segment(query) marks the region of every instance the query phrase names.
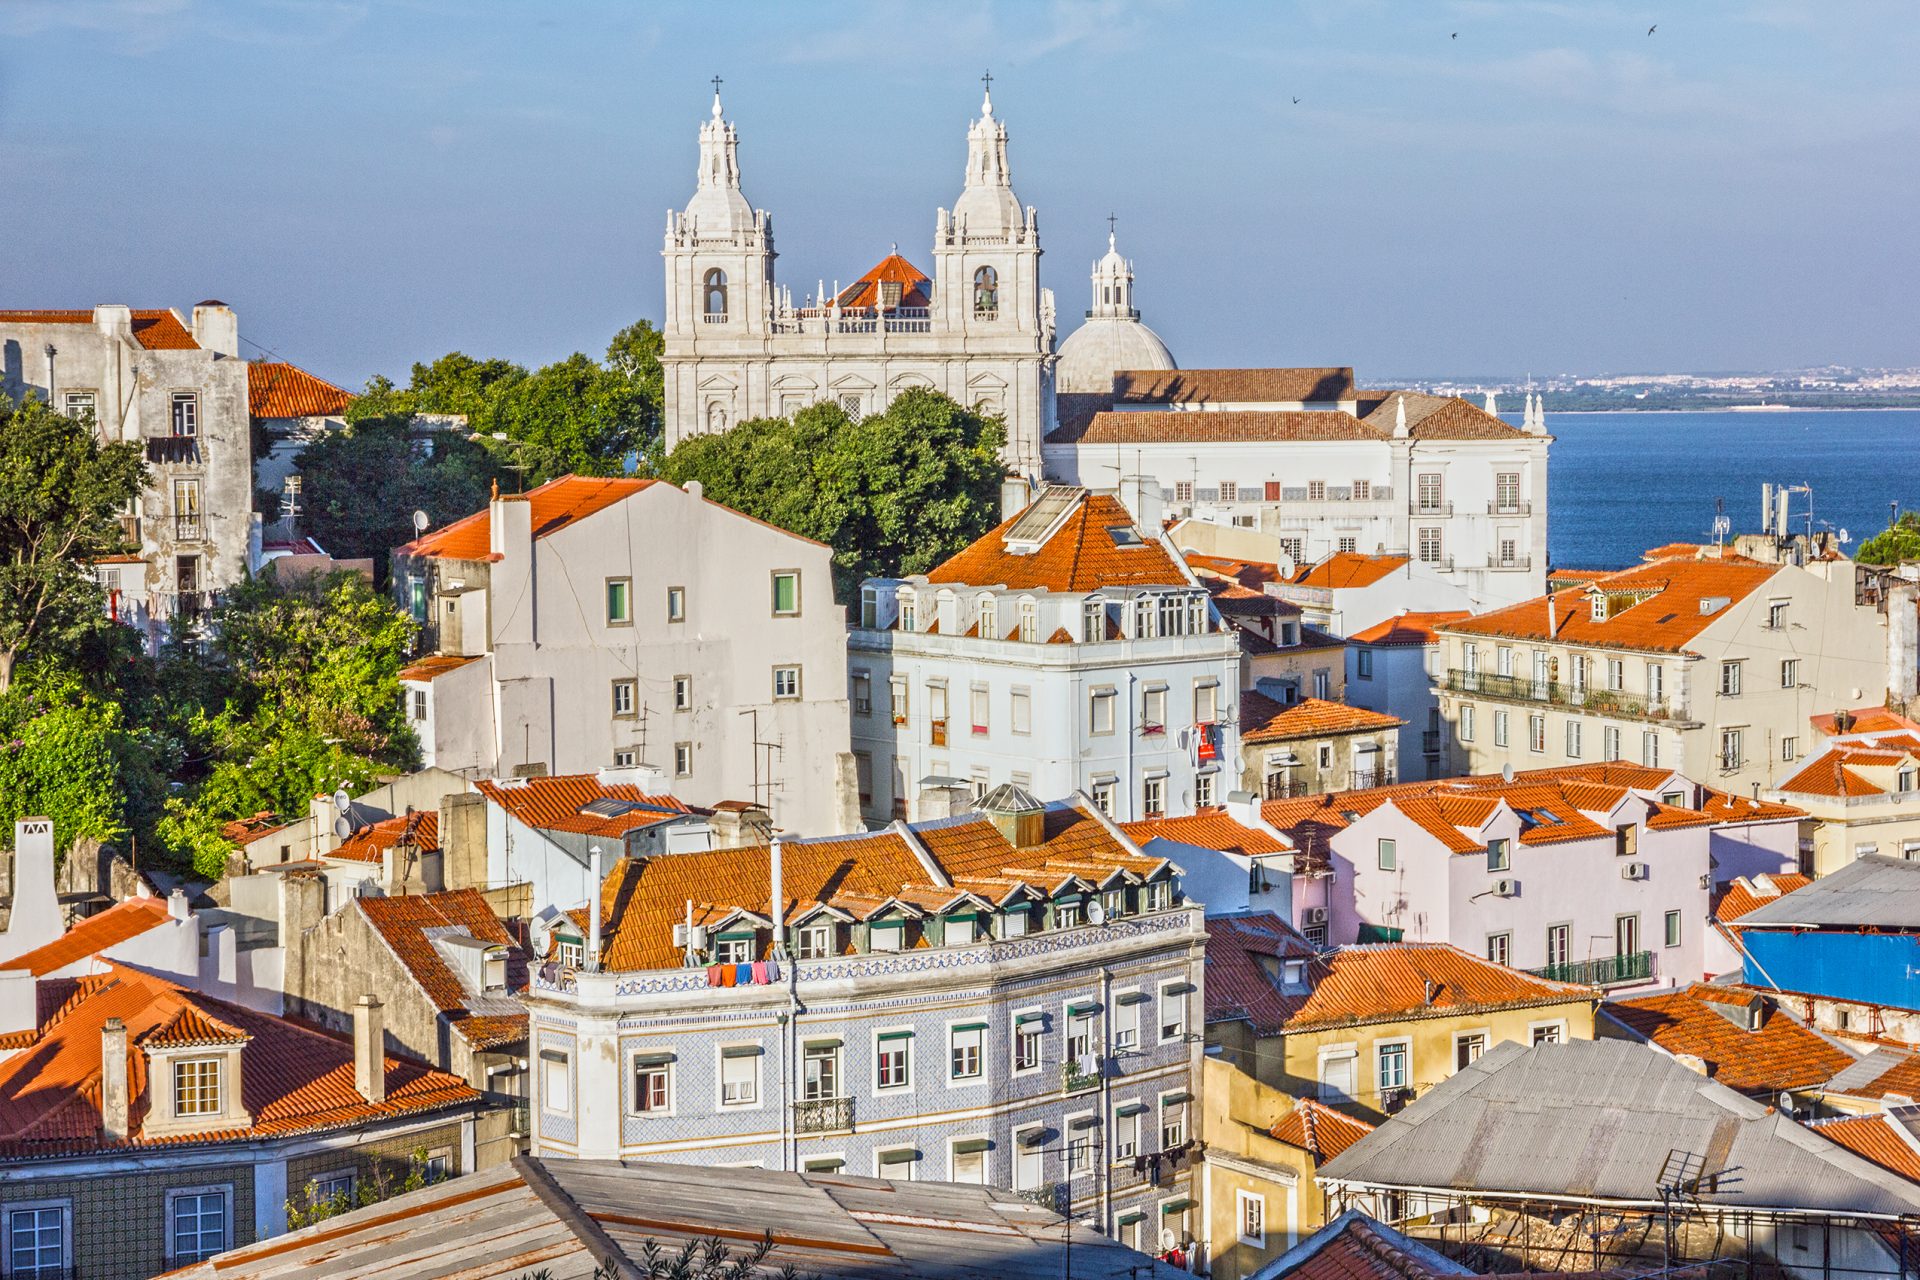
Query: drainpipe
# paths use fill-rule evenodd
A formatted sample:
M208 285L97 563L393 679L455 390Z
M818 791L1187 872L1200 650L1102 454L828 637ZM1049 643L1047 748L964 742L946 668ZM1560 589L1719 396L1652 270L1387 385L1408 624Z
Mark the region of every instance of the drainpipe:
M46 343L44 350L46 359L47 391L47 403L50 408L55 404L55 358L58 350L53 343Z
M1128 673L1128 695L1124 728L1126 736L1127 786L1129 821L1140 821L1138 785L1135 763L1135 731L1133 719L1137 680L1137 675L1130 665Z
M1100 1230L1105 1233L1111 1221L1112 1143L1104 1138L1108 1131L1112 1116L1111 1095L1112 1077L1106 1069L1100 1071L1101 1123L1099 1132L1103 1135L1099 1187L1101 1222ZM1102 1060L1114 1058L1112 989L1114 976L1111 967L1103 965L1101 969L1102 1047ZM1144 1043L1144 1028L1136 1032L1136 1043ZM1070 1217L1067 1226L1071 1230Z
M589 929L587 967L589 972L600 972L601 938L602 851L598 845L590 847L590 882L588 900Z

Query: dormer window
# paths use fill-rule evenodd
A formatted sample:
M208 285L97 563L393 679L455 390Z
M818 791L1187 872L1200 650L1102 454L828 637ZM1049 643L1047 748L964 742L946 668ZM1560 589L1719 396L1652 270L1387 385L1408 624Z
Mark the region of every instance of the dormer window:
M584 941L577 935L562 934L556 935L555 946L557 959L563 968L578 969L584 962Z
M979 637L987 639L998 639L997 608L997 600L991 595L984 595L979 598L977 610Z
M835 926L829 922L819 922L804 925L796 932L795 947L796 957L802 959L818 959L830 957L835 951Z
M1097 598L1083 601L1082 608L1082 624L1081 639L1083 643L1093 643L1106 639L1106 609L1103 601Z
M486 953L483 962L483 991L490 993L505 993L508 984L507 969L508 953L505 948L494 948Z
M1151 911L1166 910L1171 904L1171 885L1169 881L1161 880L1148 883L1145 887L1145 910Z
M173 1065L173 1084L174 1114L180 1118L220 1115L224 1109L222 1093L221 1058L177 1059Z
M970 914L958 914L944 918L943 924L943 944L950 947L969 945L976 941L976 917Z
M1114 888L1103 891L1101 895L1101 901L1104 912L1109 919L1125 914L1126 902L1126 890L1122 888Z
M905 918L896 917L891 919L874 921L869 925L869 950L873 952L895 953L906 949L907 941L906 936L909 923Z
M1001 917L1001 937L1006 938L1015 938L1028 935L1030 923L1030 909L1027 904L1022 903L1005 909Z
M879 301L882 308L892 309L900 306L903 294L903 284L898 281L880 281L879 286Z
M717 939L715 949L715 962L722 964L748 964L754 960L757 949L757 933L750 930L724 933Z
M1077 928L1082 922L1083 917L1081 900L1077 898L1070 900L1064 900L1056 904L1054 925L1057 929Z

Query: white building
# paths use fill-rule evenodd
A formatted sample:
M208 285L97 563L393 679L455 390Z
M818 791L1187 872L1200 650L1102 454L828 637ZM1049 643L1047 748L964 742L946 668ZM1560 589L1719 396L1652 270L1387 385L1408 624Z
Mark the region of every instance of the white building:
M1530 401L1524 430L1464 401L1406 392L1356 390L1351 368L1122 372L1108 395L1061 395L1057 422L1042 448L1046 475L1059 483L1109 484L1116 472L1153 478L1162 490L1170 513L1262 534L1265 559L1291 571L1341 553L1407 556L1464 591L1466 607L1489 608L1538 595L1545 581L1548 437L1539 403ZM1223 552L1189 539L1192 550Z
M1443 722L1434 679L1440 672L1440 639L1433 627L1467 618L1465 611L1403 613L1349 636L1346 651L1346 700L1354 706L1392 715L1405 723L1399 731L1398 776L1401 781L1420 781L1448 776Z
M148 486L121 518L130 552L97 563L96 575L108 592L111 615L141 630L150 648L157 648L174 622L192 623L211 607L213 594L244 576L256 555L249 411L249 363L239 358L238 320L224 303L209 300L194 307L190 324L176 312L104 305L88 310L0 311L0 392L16 401L33 393L66 415L93 419L102 441L139 443L150 474Z
M830 549L703 499L696 482L684 489L645 479L567 476L522 495L497 496L487 508L395 550L394 590L422 627L428 656L401 674L426 764L472 777L588 773L604 766L658 768L675 796L696 804L754 800L786 830L841 831L853 823L847 713L844 610L834 602Z
M1178 367L1172 354L1156 333L1142 322L1132 299L1134 277L1133 264L1118 253L1114 234L1110 231L1108 253L1092 267L1092 302L1083 325L1061 342L1055 373L1056 389L1063 394L1091 393L1103 395L1112 392L1114 375L1123 370L1172 370Z
M915 807L919 784L926 779L957 780L979 794L1007 782L1051 795L1085 791L1109 814L1124 821L1189 812L1222 803L1237 783L1240 640L1200 584L1158 533L1157 494L1135 488L1132 511L1113 493L1049 485L1029 507L926 575L863 584L859 623L849 637L853 738L862 809L872 820L923 815Z
M745 418L787 415L827 399L856 414L880 411L907 387L931 387L968 406L1006 417L1008 463L1020 473L1038 474L1041 436L1051 415L1054 310L1051 292L1039 288L1039 239L1035 212L1022 208L1011 187L1005 124L993 115L990 97L968 131L964 188L953 208L937 211L931 278L895 254L846 290L821 283L796 306L791 288L775 283L772 217L750 205L741 190L737 134L715 95L711 118L700 128L698 186L686 209L668 214L665 241L665 440L669 447L691 434L723 430Z

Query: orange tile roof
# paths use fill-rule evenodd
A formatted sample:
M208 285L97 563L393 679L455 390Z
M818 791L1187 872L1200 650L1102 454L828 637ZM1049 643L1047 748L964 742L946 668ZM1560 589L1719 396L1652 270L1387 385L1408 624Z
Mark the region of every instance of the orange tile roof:
M386 1058L387 1101L370 1104L355 1090L352 1043L308 1024L244 1008L124 966L113 965L107 973L71 984L68 998L43 1018L34 1045L0 1062L0 1150L15 1159L58 1156L109 1149L248 1141L375 1124L385 1118L473 1106L482 1096L459 1078L411 1061ZM242 1038L241 1103L254 1120L249 1127L149 1137L141 1133L149 1108L148 1048L167 1043L233 1042ZM127 1028L131 1136L123 1143L109 1143L101 1133L100 1097L103 1026L117 1016Z
M522 495L502 496L502 501L525 501L532 504L531 525L534 539L550 535L657 483L651 479L624 477L609 478L568 475L557 478ZM422 536L398 549L401 553L445 559L486 560L492 557L490 538L490 509L484 509Z
M1310 995L1289 1019L1285 1029L1290 1032L1337 1026L1549 1005L1598 999L1594 989L1581 985L1551 981L1474 956L1448 943L1400 943L1343 946L1316 958L1309 966Z
M352 393L291 364L283 362L255 361L248 365L249 414L256 418L298 418L342 415L355 398Z
M1383 713L1311 697L1287 707L1255 690L1241 694L1240 730L1243 743L1256 744L1400 728L1406 723Z
M1182 558L1199 575L1229 578L1246 588L1257 591L1264 583L1279 582L1281 578L1276 564L1243 560L1185 550Z
M1749 1032L1714 1009L1743 1005L1758 994L1744 988L1728 988L1696 983L1687 988L1608 1003L1605 1012L1669 1054L1690 1054L1704 1061L1713 1080L1743 1093L1762 1095L1823 1084L1855 1061L1854 1056L1832 1044L1765 999L1759 1030Z
M278 816L270 811L261 811L249 818L237 819L224 824L221 829L221 836L237 845L250 842L286 829L293 824L281 820Z
M1438 643L1435 627L1471 616L1470 611L1407 612L1385 620L1348 637L1348 643L1380 647L1391 646L1422 646Z
M1713 912L1714 918L1723 924L1734 921L1762 905L1811 884L1811 878L1795 873L1774 873L1754 877L1750 880L1746 877L1737 877L1728 884Z
M329 859L380 864L386 851L410 844L419 852L439 850L437 831L438 813L432 810L417 810L372 823L359 829L324 856Z
M1299 1098L1295 1103L1293 1109L1270 1127L1269 1135L1279 1141L1307 1152L1312 1157L1315 1168L1338 1155L1374 1129L1373 1125L1345 1114L1309 1098Z
M355 898L354 904L452 1026L475 1049L491 1048L527 1036L526 1012L504 1012L512 997L482 998L480 1010L474 1009L475 999L435 948L429 930L461 930L478 941L509 947L507 981L508 992L524 991L527 983L527 960L479 890L469 888L432 894Z
M1370 555L1353 552L1337 552L1317 564L1296 571L1292 581L1299 585L1337 589L1369 586L1408 566L1410 557L1402 555Z
M1467 1268L1453 1262L1424 1245L1353 1209L1305 1240L1292 1255L1297 1260L1283 1273L1273 1273L1281 1280L1441 1280L1470 1274Z
M902 293L897 305L911 307L931 307L930 278L898 253L890 253L864 275L841 291L836 300L841 308L872 308L879 304L881 282L894 283L901 285Z
M1835 750L1817 756L1798 772L1777 787L1778 791L1813 796L1847 799L1888 793L1885 789L1870 782L1847 765L1858 762L1858 754L1845 750Z
M1552 639L1566 643L1649 652L1679 653L1702 631L1782 571L1778 566L1744 565L1697 561L1665 561L1618 572L1596 580L1587 588L1562 590L1441 627L1447 633L1538 640ZM1614 606L1608 616L1597 621L1591 616L1594 595L1643 597L1627 607ZM1723 599L1728 602L1709 614L1701 612L1703 600ZM1554 626L1549 636L1549 598Z
M1111 400L1116 404L1231 403L1303 403L1348 400L1356 397L1352 367L1266 368L1117 371Z
M1811 726L1824 735L1833 736L1843 732L1849 734L1870 734L1892 732L1903 730L1920 730L1920 723L1881 707L1868 707L1844 712L1851 718L1845 730L1836 728L1835 713L1817 714L1810 717Z
M1135 529L1132 516L1114 495L1089 492L1047 541L1030 554L1008 550L1007 535L1020 516L1013 517L933 569L928 575L929 583L1006 587L1013 590L1092 591L1104 586L1157 585L1187 585L1191 579L1151 531L1140 533L1138 545L1119 547L1108 532L1112 528Z
M131 312L133 336L140 346L149 350L195 350L199 348L187 326L170 309L136 309ZM0 324L69 324L92 325L95 317L91 310L68 309L64 310L14 310L0 311Z
M1152 839L1162 838L1199 847L1251 856L1267 855L1287 852L1289 847L1268 832L1245 826L1228 815L1223 809L1210 808L1185 817L1152 819L1122 824L1122 829L1135 844L1143 846Z
M399 672L397 678L402 681L429 682L441 676L479 660L478 656L434 655L413 662Z
M1243 410L1208 412L1184 410L1099 411L1079 430L1064 423L1048 433L1045 441L1056 444L1132 444L1285 441L1372 441L1380 439L1379 433L1343 410Z
M62 936L1 964L0 970L27 970L37 979L105 951L114 946L147 932L165 922L170 914L165 899L134 896L98 914L79 920Z
M1920 1182L1920 1157L1913 1145L1897 1129L1896 1121L1886 1113L1815 1120L1808 1125L1813 1131L1864 1158L1910 1181Z
M1244 915L1206 916L1205 983L1206 1021L1246 1020L1257 1035L1271 1035L1280 1032L1305 999L1305 991L1282 992L1270 969L1281 961L1312 959L1316 950L1294 928L1271 911Z
M487 780L476 783L476 789L528 827L596 836L616 837L691 813L687 805L670 795L649 795L633 784L604 782L594 774L537 777L513 781ZM623 801L645 807L618 815L606 816L580 812L599 800Z

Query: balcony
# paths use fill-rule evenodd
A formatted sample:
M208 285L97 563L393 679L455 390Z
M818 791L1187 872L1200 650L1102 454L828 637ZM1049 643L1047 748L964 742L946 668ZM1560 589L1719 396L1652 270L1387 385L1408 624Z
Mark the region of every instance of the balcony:
M171 464L196 463L200 461L197 436L153 436L146 438L146 461L151 464Z
M1520 676L1508 676L1449 669L1439 687L1449 692L1477 694L1497 699L1550 704L1580 709L1599 715L1628 719L1689 724L1682 709L1636 699L1623 691L1601 690Z
M1436 573L1451 573L1454 568L1454 559L1450 556L1419 556L1415 558L1419 564Z
M1487 510L1489 515L1527 516L1531 514L1531 504L1527 502L1507 502L1493 501L1488 503Z
M850 1097L799 1100L793 1104L795 1132L800 1135L836 1133L852 1131L854 1120L854 1099Z
M1617 986L1647 982L1653 975L1652 952L1643 950L1621 955L1552 964L1526 971L1534 975L1553 981L1601 987Z
M1066 1184L1049 1182L1033 1188L1017 1190L1013 1193L1018 1199L1033 1203L1058 1214L1065 1215L1067 1208L1067 1196L1068 1188Z
M1450 517L1453 513L1453 504L1449 502L1424 502L1415 500L1409 507L1410 514L1417 516L1440 517Z
M1507 556L1505 557L1489 557L1486 567L1490 570L1529 570L1531 566L1530 556Z
M182 515L174 517L174 539L179 542L200 541L205 538L205 527L200 515Z
M1350 790L1362 790L1391 785L1395 781L1392 769L1380 768L1376 769L1356 769L1351 772Z
M701 319L704 324L723 324L727 322L729 317L727 312L709 312L703 313Z
M1101 1078L1097 1060L1092 1063L1093 1071L1082 1071L1079 1061L1070 1060L1062 1066L1063 1092L1067 1094L1075 1094L1098 1088Z
M1286 799L1312 794L1319 794L1318 790L1307 786L1303 780L1296 780L1288 773L1270 774L1266 779L1262 791L1263 799L1271 800Z

